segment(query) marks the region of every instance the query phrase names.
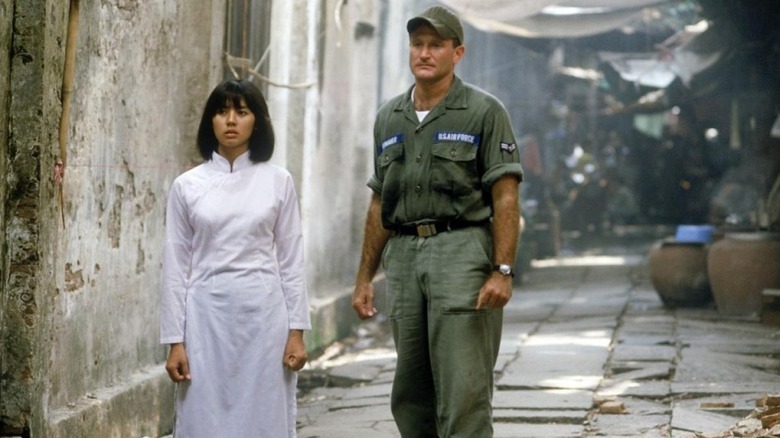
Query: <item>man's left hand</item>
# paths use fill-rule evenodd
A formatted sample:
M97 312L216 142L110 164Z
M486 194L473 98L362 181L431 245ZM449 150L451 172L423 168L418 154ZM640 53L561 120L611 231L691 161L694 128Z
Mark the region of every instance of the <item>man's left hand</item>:
M502 308L510 301L512 294L512 277L508 276L504 276L498 273L494 272L488 278L480 290L477 302L476 309L489 308Z

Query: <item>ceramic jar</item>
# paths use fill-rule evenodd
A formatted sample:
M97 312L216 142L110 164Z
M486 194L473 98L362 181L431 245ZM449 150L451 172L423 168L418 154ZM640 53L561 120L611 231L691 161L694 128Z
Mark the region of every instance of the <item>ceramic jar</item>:
M712 301L707 268L707 259L708 245L701 242L679 242L672 240L666 240L652 245L648 258L648 266L651 282L666 307L693 307L705 305Z
M725 315L744 316L760 314L762 306L762 290L769 288L780 288L780 233L758 232L744 232L726 233L723 238L712 244L708 256L707 263L712 291L718 312Z

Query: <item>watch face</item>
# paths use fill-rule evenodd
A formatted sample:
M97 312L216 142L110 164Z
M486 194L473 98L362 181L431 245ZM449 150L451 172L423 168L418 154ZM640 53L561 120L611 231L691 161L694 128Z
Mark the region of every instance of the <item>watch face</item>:
M500 274L507 276L512 274L512 270L511 266L501 264L503 265L498 265L497 269Z

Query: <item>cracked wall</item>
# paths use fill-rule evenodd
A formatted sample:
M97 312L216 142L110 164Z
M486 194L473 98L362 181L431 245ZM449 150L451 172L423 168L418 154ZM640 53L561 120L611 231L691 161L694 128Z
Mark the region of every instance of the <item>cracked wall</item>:
M193 8L183 1L146 2L119 0L81 0L74 88L72 99L62 206L52 176L59 150L57 138L69 2L49 0L0 0L0 17L13 24L0 29L0 83L0 224L0 434L30 434L34 437L109 436L154 436L170 428L172 386L161 377L165 351L158 341L159 272L166 194L173 179L197 158L193 142L204 98L222 73L214 48L222 44L224 1L218 0Z

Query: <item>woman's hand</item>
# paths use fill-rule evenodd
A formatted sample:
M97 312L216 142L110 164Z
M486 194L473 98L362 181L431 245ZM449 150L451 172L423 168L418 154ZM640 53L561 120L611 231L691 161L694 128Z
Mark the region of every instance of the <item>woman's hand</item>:
M183 343L178 343L174 344L171 344L169 353L165 368L169 375L172 381L176 383L191 379L187 357Z
M307 361L308 357L304 344L302 330L290 330L285 350L283 362L285 367L286 367L293 371L298 371L303 368Z

